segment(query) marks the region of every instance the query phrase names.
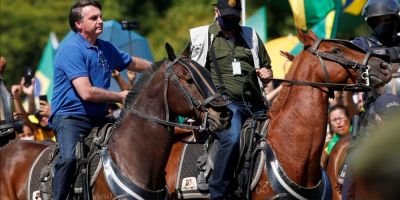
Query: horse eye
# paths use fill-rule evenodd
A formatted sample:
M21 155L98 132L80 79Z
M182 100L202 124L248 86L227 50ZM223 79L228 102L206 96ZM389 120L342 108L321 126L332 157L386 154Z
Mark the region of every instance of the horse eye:
M335 48L332 50L332 54L333 53L337 54L342 52L340 48Z
M194 82L193 78L191 77L186 77L186 79L185 79L188 84L193 84Z

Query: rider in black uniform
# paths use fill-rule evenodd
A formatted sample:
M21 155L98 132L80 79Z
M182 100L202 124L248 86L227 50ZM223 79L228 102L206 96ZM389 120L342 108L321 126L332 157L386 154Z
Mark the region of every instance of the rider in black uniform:
M397 72L398 66L400 62L400 38L398 34L400 30L400 6L397 0L368 0L363 9L363 14L367 23L373 31L369 36L362 36L354 38L351 42L357 45L366 51L371 51L376 54L386 54L390 56L390 61L392 72ZM373 109L371 105L379 95L385 92L383 91L374 90L374 91L364 93L363 97L364 101L364 107L366 111L360 114L361 115L360 120L361 120L360 127L358 134L364 136L369 135L373 126L373 121L370 117L370 113ZM346 176L342 188L342 199L344 200L355 199L355 187L350 170L347 170ZM348 151L349 158L347 160L351 160L351 153L352 149L357 147L357 142L353 142ZM385 89L391 89L388 84ZM400 85L396 87L400 89Z

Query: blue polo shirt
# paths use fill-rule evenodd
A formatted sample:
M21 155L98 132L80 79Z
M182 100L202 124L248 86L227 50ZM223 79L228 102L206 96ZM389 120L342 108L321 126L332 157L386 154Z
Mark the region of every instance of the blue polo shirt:
M50 124L54 116L59 115L76 115L85 116L91 119L96 119L104 117L106 113L106 103L99 103L83 101L78 94L71 81L79 77L88 77L92 85L99 88L108 89L110 85L111 71L115 70L121 71L127 67L131 61L131 57L126 53L119 50L109 42L97 38L96 45L90 44L80 33L75 33L57 52L54 62L54 86L52 102L52 113L50 119Z

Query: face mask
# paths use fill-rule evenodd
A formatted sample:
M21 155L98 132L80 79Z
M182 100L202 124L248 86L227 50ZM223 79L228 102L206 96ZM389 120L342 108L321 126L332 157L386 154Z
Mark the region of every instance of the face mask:
M388 42L392 41L395 37L397 27L395 25L386 23L382 23L380 24L379 24L374 27L373 26L373 31L378 35L379 39L379 40L383 41Z
M34 141L34 136L29 136L25 137L22 137L21 140L32 141Z
M239 26L240 18L226 18L219 16L217 18L218 24L222 27L220 28L226 31L232 31L237 27Z

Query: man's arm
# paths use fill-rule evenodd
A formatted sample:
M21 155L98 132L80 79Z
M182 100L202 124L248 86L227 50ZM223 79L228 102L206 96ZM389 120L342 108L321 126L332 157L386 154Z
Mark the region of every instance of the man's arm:
M79 77L72 80L72 83L74 87L77 91L79 95L84 101L97 102L115 102L124 103L126 96L128 93L128 91L115 92L106 90L101 88L93 87L91 83L90 82L88 77Z
M127 69L131 70L132 71L139 72L143 72L150 68L151 64L150 62L144 59L137 57L132 57L132 62L128 65Z

